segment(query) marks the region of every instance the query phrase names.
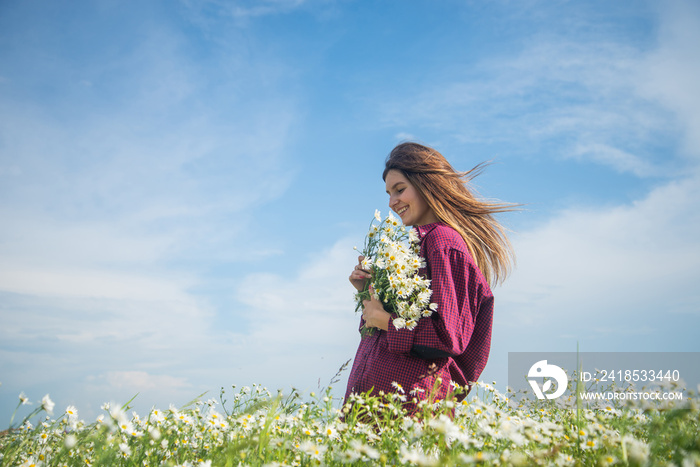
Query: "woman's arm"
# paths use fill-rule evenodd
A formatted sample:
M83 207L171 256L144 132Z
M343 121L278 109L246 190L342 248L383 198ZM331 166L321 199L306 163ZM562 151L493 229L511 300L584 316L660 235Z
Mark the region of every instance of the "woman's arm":
M435 358L459 355L465 351L471 339L477 316L482 300L492 299L492 295L481 274L476 267L468 252L455 248L446 247L429 251L427 259L431 272L431 288L433 292L431 301L438 304L437 312L432 317L420 319L414 330L396 329L390 320L387 331L389 350L396 353L409 354L423 358Z

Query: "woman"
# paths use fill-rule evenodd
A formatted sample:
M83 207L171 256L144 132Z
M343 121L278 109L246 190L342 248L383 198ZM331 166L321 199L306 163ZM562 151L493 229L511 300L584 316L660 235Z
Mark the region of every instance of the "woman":
M447 396L453 382L465 388L478 379L487 361L490 348L493 306L493 296L490 286L504 279L510 268L512 251L503 227L492 217L494 213L512 210L514 205L492 203L477 199L465 184L480 172L480 165L466 173L456 172L444 157L434 149L415 143L403 143L393 149L387 159L383 175L391 209L399 215L405 225L414 227L420 240L421 254L428 266L420 272L431 280L432 302L437 303L437 312L430 317L421 319L413 330L394 328L392 321L396 317L385 311L380 300L364 300L361 324L379 330L361 339L349 378L346 399L351 394L373 390L373 394L401 391L418 399L441 399ZM371 276L370 272L361 268L362 256L348 279L360 291Z

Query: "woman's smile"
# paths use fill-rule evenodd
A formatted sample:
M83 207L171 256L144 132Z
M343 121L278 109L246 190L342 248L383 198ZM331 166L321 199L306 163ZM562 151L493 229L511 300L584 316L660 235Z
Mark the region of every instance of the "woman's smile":
M422 196L415 188L401 171L391 169L387 172L386 179L386 191L390 198L389 205L392 210L399 215L404 225L411 226L419 226L438 221L432 210Z

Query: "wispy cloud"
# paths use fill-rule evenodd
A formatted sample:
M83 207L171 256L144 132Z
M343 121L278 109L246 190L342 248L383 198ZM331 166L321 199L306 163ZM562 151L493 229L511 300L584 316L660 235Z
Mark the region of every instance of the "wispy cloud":
M294 177L294 165L285 155L297 117L294 100L281 92L248 93L257 77L253 64L230 60L228 73L241 72L229 83L218 82L211 94L212 81L189 57L182 35L159 22L144 30L139 47L110 50L109 60L90 60L74 63L57 51L55 60L37 66L55 77L55 90L43 99L20 99L5 89L8 98L0 113L0 132L2 136L0 213L5 221L0 237L0 293L2 297L0 336L4 391L43 390L53 384L56 400L93 401L100 397L123 402L139 390L145 403L183 403L205 384L211 390L213 370L202 377L199 359L218 359L227 345L215 326L220 318L214 306L196 290L209 286L210 269L278 254L279 249L266 243L266 237L246 231L254 211L285 193ZM231 279L220 276L214 282L224 287ZM145 25L131 18L136 30ZM21 89L22 82L3 83Z
M568 157L597 162L601 164L606 165L620 172L630 172L639 177L657 176L668 173L667 170L655 167L652 163L636 155L605 144L598 144L594 143L589 145L580 144L573 147L571 154L567 155Z
M595 329L604 323L630 323L623 328L648 327L663 313L668 326L674 322L669 313L698 313L690 299L693 278L700 274L700 228L700 185L696 174L683 180L670 183L654 190L646 197L631 205L587 210L574 209L565 211L542 226L515 236L515 243L518 253L518 269L501 291L501 326L515 326L520 332L523 324L544 333L551 328L574 330L590 339L596 338ZM689 345L689 341L670 336L662 339L667 344Z
M634 110L639 116L605 130L603 134L613 130L631 139L658 119L652 115L656 111L670 120L659 127L665 132L685 134L685 152L691 156L684 175L666 169L669 160L680 158L678 153L667 153L665 159L649 159L600 142L608 139L588 130L596 127L582 122L584 130L574 155L588 154L591 159L620 171L629 171L639 176L662 173L672 179L658 186L633 203L607 207L570 208L553 217L545 224L518 235L515 240L519 258L518 270L502 290L501 327L517 326L506 333L524 345L539 345L522 337L522 326L529 327L528 336L539 335L543 342L560 341L560 346L575 336L587 343L612 350L693 349L693 340L685 326L697 321L697 304L700 298L691 282L700 274L700 180L696 158L700 151L697 138L700 105L693 105L699 94L694 78L700 76L696 66L700 58L698 51L686 45L699 32L695 24L700 16L695 5L679 3L662 15L659 42L652 50L635 58L627 74L617 84L630 89L624 93L633 100L627 105L611 108L609 112L622 114ZM628 332L644 336L635 348L618 349L615 341ZM647 121L641 128L635 128L635 121Z
M342 239L329 248L316 252L296 268L294 275L286 277L273 273L251 274L242 281L236 291L237 298L244 305L242 309L249 323L249 331L235 339L239 344L240 354L255 356L256 374L265 379L270 372L285 380L300 386L305 381L314 381L316 377L331 377L342 363L353 356L358 339L359 316L354 314L353 289L347 279L351 268L357 261L357 252L353 250L353 243L348 239Z
M673 123L682 129L684 137L684 152L696 161L700 158L700 88L696 85L700 74L700 50L694 46L700 39L700 7L697 2L687 1L671 1L658 9L661 18L658 46L641 61L639 78L635 83L639 94L658 103L662 106L673 111Z
M234 4L218 1L207 2L218 7L221 12L227 13L235 18L246 18L285 13L293 10L308 2L304 0L262 0L264 1L237 2Z
M678 175L678 156L659 159L655 150L660 141L667 141L677 131L679 118L688 123L693 122L697 91L682 81L697 76L698 53L682 44L692 43L697 34L691 19L679 25L675 16L661 20L673 23L674 36L662 34L659 44L649 51L647 43L620 42L613 32L606 33L604 28L584 41L557 34L538 35L528 38L513 52L487 57L456 59L444 72L429 75L429 82L419 81L405 88L383 90L388 97L372 97L372 102L378 101L387 125L429 131L437 130L462 143L520 145L518 153L540 158L566 159L572 157L579 161L605 165L617 171L630 173L640 177ZM688 131L691 139L698 132Z

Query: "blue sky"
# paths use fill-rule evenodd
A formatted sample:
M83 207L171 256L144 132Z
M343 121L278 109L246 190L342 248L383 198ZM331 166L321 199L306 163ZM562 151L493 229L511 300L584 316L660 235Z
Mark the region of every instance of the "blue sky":
M483 378L506 384L508 352L532 351L650 351L700 351L695 334L700 325L700 75L700 7L697 2L513 1L359 1L305 0L133 2L53 1L2 2L0 13L0 424L5 426L22 390L35 402L48 392L60 410L75 403L82 417L92 421L104 401L124 402L137 393L136 409L181 404L207 390L213 398L222 386L262 384L271 389L296 387L307 392L327 383L343 363L353 357L359 337L348 276L374 210L388 211L381 174L385 157L396 143L409 139L435 146L461 171L487 160L494 162L475 182L482 196L525 204L523 211L502 216L516 250L517 268L505 284L497 288L492 354Z

